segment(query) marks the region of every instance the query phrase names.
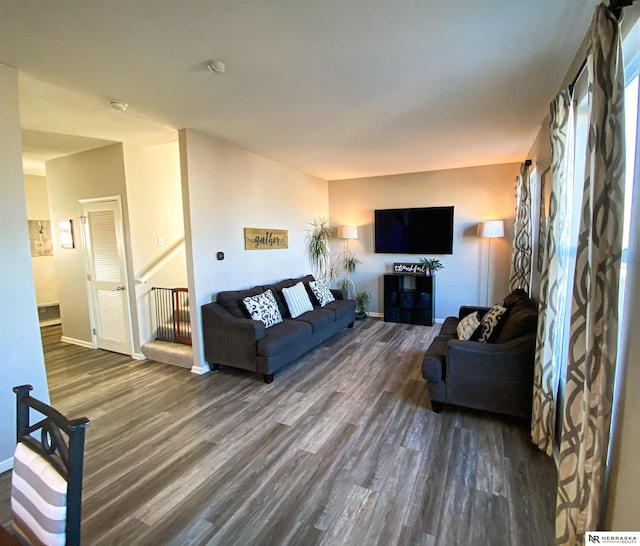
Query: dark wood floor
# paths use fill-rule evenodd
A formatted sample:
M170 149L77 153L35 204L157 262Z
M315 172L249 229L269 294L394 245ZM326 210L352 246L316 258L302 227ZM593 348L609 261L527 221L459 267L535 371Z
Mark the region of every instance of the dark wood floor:
M511 421L492 415L448 408L441 414L432 413L425 383L420 374L420 359L437 328L368 321L360 322L281 373L268 386L247 373L230 370L197 376L181 368L60 343L60 327L42 329L52 404L70 417L88 416L83 506L83 545L139 544L306 545L322 544L397 545L552 545L556 475L553 461L530 445L526 429ZM0 476L0 524L9 524L9 471Z

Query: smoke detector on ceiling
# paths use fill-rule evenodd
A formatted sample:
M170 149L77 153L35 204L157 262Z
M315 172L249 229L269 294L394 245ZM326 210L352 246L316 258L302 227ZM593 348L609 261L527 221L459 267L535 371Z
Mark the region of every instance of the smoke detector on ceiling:
M120 111L123 112L128 108L128 104L127 103L120 100L114 99L112 99L108 101L109 106L114 110Z
M226 69L226 66L222 61L218 60L211 60L207 62L207 69L213 73L224 73Z

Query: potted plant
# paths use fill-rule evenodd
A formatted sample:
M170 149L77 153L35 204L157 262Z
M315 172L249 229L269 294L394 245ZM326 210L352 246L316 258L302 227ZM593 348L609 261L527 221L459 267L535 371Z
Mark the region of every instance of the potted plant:
M344 254L343 263L343 268L349 275L355 272L357 265L363 263L356 258L354 253L350 251L346 251Z
M356 294L356 303L357 307L356 314L356 320L364 320L367 315L367 311L371 296L369 292L364 291Z
M330 277L330 243L331 233L326 219L314 217L310 223L311 227L308 231L305 241L306 241L310 264L317 279L327 282Z
M444 265L438 259L428 258L422 258L422 261L426 266L429 272L429 275L434 276L435 272L440 270L444 268Z
M341 268L343 272L343 277L338 283L338 287L347 291L347 297L356 297L356 291L354 282L350 279L350 274L354 273L358 265L362 262L356 258L354 253L347 250L340 254L337 261L341 258L342 260ZM332 270L333 275L337 273L338 267L334 266Z

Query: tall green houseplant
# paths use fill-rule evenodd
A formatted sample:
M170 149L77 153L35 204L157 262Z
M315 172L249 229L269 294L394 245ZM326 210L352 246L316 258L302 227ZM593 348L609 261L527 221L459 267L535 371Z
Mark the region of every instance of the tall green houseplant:
M330 278L330 271L331 267L330 260L330 243L331 233L326 219L314 217L309 224L311 228L307 230L306 242L308 255L312 271L316 279L328 282Z

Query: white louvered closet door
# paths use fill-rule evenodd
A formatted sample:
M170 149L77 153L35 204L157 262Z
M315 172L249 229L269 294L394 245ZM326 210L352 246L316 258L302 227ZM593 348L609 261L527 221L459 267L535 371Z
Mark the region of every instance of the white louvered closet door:
M127 291L126 262L121 210L119 200L83 202L83 215L85 219L85 237L87 249L88 277L95 337L98 348L125 354L131 354L131 324L129 302Z

